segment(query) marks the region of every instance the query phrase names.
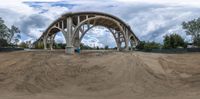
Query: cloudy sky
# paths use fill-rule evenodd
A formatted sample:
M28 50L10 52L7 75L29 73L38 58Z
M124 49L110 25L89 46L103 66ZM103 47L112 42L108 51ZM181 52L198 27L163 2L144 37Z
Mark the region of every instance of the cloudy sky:
M64 13L70 12L85 11L95 11L108 13L116 16L120 18L124 21L131 26L132 30L133 30L140 40L150 41L154 41L162 43L163 37L164 35L172 33L177 33L181 35L186 40L190 40L190 37L186 35L180 24L184 21L188 21L200 17L200 0L1 0L0 7L0 16L4 19L7 26L16 25L21 31L22 37L22 41L32 40L33 41L40 37L43 31L47 28L49 24L57 18ZM82 41L84 43L91 46L101 46L108 45L114 48L115 44L113 37L106 28L102 27L96 27L87 33ZM62 34L58 33L56 37L56 42L64 42Z

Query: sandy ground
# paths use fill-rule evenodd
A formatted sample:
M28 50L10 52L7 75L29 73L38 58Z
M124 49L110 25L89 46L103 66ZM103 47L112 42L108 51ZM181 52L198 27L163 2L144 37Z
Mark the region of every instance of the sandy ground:
M142 52L102 52L98 53L92 52L83 53L79 55L66 55L61 51L48 52L42 51L19 51L15 52L0 53L0 99L199 99L200 95L200 53L169 54L144 53Z

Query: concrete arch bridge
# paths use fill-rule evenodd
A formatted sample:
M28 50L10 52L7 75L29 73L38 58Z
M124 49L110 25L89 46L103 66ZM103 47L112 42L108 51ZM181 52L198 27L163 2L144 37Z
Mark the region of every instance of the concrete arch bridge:
M66 53L72 53L74 52L74 48L76 48L80 46L80 43L84 35L91 29L96 26L102 26L107 28L112 34L116 42L117 48L118 51L127 50L129 50L129 45L131 45L131 47L138 44L139 43L139 39L137 37L131 29L130 26L120 19L112 15L104 13L98 12L74 12L76 13L71 12L69 13L64 14L56 20L51 24L49 26L43 33L41 37L35 42L33 43L36 44L40 42L43 42L44 46L44 49L47 49L47 44L48 42L50 46L49 46L52 51L53 47L53 44L55 36L57 32L62 32L65 38L66 42ZM122 44L126 46L124 46L122 48Z

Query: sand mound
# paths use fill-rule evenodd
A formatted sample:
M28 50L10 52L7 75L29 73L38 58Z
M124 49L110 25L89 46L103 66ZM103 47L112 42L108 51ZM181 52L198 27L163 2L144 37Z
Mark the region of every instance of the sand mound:
M48 93L52 93L61 95L76 96L87 97L85 96L95 97L99 96L104 97L115 97L120 98L126 97L128 98L140 96L146 97L147 96L160 96L175 95L187 85L191 86L200 84L198 83L194 84L191 82L198 82L197 77L195 76L181 77L170 72L170 74L166 68L167 60L160 58L157 61L159 65L154 69L150 68L157 63L150 64L144 57L137 53L121 53L117 52L107 53L89 53L78 55L63 55L63 53L57 52L13 52L6 55L8 57L1 61L0 70L0 91L4 92L5 91L21 93L37 94ZM162 68L162 72L156 72L156 70L161 71Z

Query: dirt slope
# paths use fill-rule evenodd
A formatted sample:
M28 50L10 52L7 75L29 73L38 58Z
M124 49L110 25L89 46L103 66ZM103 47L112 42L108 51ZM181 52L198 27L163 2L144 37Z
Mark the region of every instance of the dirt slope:
M197 99L199 95L200 81L200 62L198 61L200 58L200 53L178 54L157 54L136 52L130 53L114 52L88 53L84 53L80 55L66 55L62 52L41 52L37 51L33 52L22 52L0 53L0 96L3 99L27 99L28 96L31 99L93 99L134 99L132 98L141 99L153 99L157 98L170 99L182 98L189 99L187 98Z

